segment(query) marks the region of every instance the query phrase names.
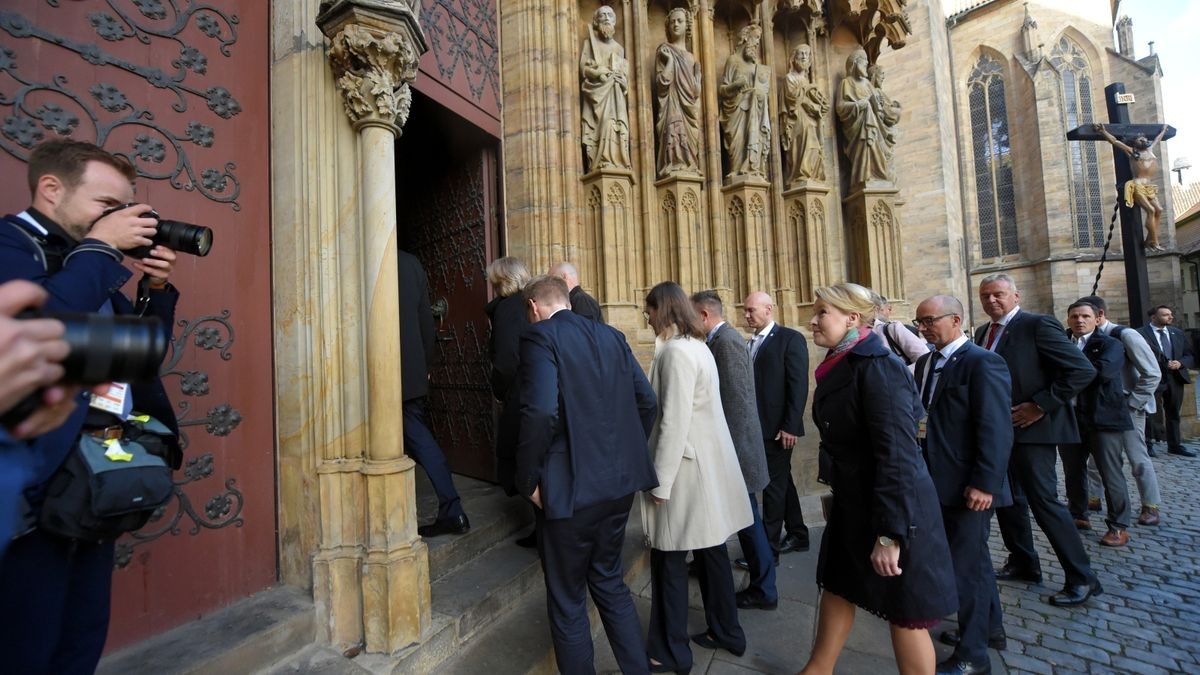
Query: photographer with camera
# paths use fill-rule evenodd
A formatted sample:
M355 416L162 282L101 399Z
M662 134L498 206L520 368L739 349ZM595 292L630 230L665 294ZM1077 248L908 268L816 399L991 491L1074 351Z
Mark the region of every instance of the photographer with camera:
M38 145L29 156L28 175L33 204L23 212L0 220L0 282L20 278L41 286L48 294L43 311L95 313L64 322L74 335L67 377L82 385L117 379L105 393L77 396L77 405L60 427L29 439L34 461L26 495L37 527L12 541L0 569L0 648L7 670L26 673L91 673L99 660L107 634L115 537L146 522L150 502L165 503L172 488L169 471L182 463L173 408L156 373L166 349L179 292L168 282L177 254L161 241L158 217L148 204L133 204L136 171L128 161L89 143L57 138ZM133 274L122 263L128 254L131 268L142 273L136 305L119 291ZM158 317L148 336L137 332L136 316ZM96 504L116 499L124 509L95 513ZM128 494L132 484L152 484L154 494ZM107 484L94 480L102 471Z

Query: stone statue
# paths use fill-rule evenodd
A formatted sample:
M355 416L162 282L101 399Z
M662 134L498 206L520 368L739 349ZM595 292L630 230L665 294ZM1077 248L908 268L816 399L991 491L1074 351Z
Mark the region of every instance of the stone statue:
M845 140L845 150L850 164L850 183L853 187L870 181L891 181L884 146L884 128L877 111L875 91L868 78L868 59L864 50L856 49L847 59L845 76L839 85L835 108Z
M770 70L758 63L761 38L761 27L752 24L740 30L737 50L728 57L723 75L718 87L720 106L720 119L724 146L729 159L729 176L752 176L765 178L767 161L771 142L771 124L768 100L770 84Z
M627 96L629 67L623 47L614 39L616 16L611 7L601 6L595 12L589 30L589 39L583 43L580 61L582 104L582 133L589 171L610 168L630 169L630 140Z
M790 69L784 79L781 95L781 146L784 153L783 171L786 185L802 180L824 181L826 177L820 131L820 121L829 111L829 100L811 80L812 52L810 45L802 44L792 50Z
M896 142L896 127L900 119L901 104L890 98L883 89L885 74L881 66L873 64L868 67L869 79L874 90L872 104L881 123L883 132L883 143L887 172L890 180L895 180L894 149Z
M690 15L686 9L676 8L668 13L666 21L666 40L657 47L654 88L657 103L656 132L658 147L657 165L659 177L677 174L700 175L701 121L701 77L700 64L687 49L687 38L690 27Z
M1132 141L1132 147L1115 138L1103 125L1098 123L1093 125L1093 129L1103 135L1106 140L1128 156L1133 177L1124 184L1124 199L1126 207L1140 206L1145 213L1145 223L1146 227L1145 248L1151 251L1164 250L1159 241L1159 227L1163 209L1157 197L1158 188L1154 181L1160 174L1159 160L1153 153L1153 147L1160 142L1169 127L1164 124L1160 132L1152 142L1140 135Z

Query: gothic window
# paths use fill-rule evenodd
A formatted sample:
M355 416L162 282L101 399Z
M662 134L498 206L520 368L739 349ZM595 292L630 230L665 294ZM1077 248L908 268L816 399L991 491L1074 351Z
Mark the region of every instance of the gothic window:
M1104 218L1101 196L1096 143L1067 143L1070 198L1076 246L1080 248L1102 247L1104 242ZM1051 62L1060 73L1064 131L1091 123L1094 119L1092 100L1092 79L1088 60L1079 46L1064 36L1058 42L1051 54Z
M981 256L985 259L1014 254L1019 250L1016 221L1011 147L1005 100L1005 90L1001 64L985 54L980 57L968 81L972 140Z

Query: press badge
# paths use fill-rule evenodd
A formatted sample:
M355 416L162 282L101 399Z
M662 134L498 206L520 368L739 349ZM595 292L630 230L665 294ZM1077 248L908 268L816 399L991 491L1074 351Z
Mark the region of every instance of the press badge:
M92 394L90 403L90 407L109 413L121 418L125 409L125 403L128 396L128 384L122 383L112 383L104 394Z
M918 421L917 436L917 440L925 440L927 432L927 417L923 417Z

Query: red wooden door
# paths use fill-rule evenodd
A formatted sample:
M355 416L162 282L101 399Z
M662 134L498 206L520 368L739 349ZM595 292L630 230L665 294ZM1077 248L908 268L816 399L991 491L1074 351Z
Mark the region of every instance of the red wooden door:
M489 383L490 363L488 352L490 325L484 309L491 295L483 269L495 257L496 237L497 167L496 144L489 135L417 92L408 124L397 146L398 168L398 238L401 247L417 256L429 277L431 300L435 306L438 353L430 367L431 386L427 404L430 427L446 455L454 472L495 481L493 399Z
M138 168L137 196L165 217L214 227L216 241L208 258L181 257L172 280L181 290L173 343L163 374L186 439L186 465L177 475L176 497L146 528L118 542L109 648L113 649L190 620L272 584L276 577L273 400L271 331L268 113L268 2L224 0L25 0L0 3L0 172L6 189L0 192L0 209L14 213L28 205L24 162L36 142L59 135L97 142L108 150L127 156Z

